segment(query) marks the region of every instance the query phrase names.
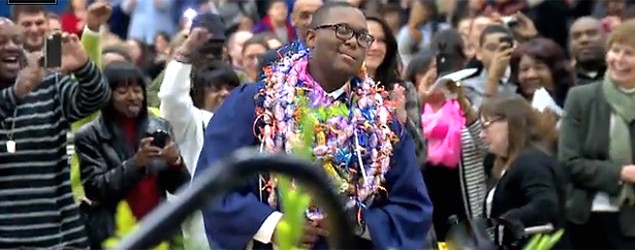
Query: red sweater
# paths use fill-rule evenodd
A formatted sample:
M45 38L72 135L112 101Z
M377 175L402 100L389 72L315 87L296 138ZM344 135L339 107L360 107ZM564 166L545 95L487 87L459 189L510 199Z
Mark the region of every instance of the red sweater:
M129 191L125 198L135 218L139 221L161 203L161 194L162 190L159 188L158 181L156 176L145 176ZM130 145L138 145L137 136L137 124L134 119L124 118L120 118L119 121L123 132Z

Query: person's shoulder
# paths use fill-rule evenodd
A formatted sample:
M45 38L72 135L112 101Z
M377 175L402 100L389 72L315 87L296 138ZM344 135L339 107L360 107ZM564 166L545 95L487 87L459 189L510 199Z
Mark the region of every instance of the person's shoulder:
M100 128L102 125L101 120L101 116L100 116L88 122L82 126L74 133L74 137L76 141L81 141L88 140L91 138L96 138L97 132Z
M535 170L536 168L543 167L550 168L557 164L557 160L556 160L555 156L551 155L544 150L536 147L527 147L520 152L516 158L513 163L515 168L530 168Z
M601 88L602 82L602 81L596 81L588 84L573 86L569 91L568 95L571 96L583 95L586 96L594 95L594 94L599 92L597 91Z
M603 82L597 81L589 84L575 86L570 89L567 94L566 100L570 105L581 106L585 106L592 103L596 100L596 96L603 94L601 86Z
M259 80L259 81L241 85L242 86L237 87L232 90L232 93L236 93L244 95L245 94L255 94L259 92L260 90L265 88L265 84L264 80Z

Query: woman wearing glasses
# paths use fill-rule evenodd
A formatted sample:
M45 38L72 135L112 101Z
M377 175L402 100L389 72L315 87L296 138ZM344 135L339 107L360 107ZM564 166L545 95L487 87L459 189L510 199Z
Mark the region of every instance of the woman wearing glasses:
M532 108L526 100L519 96L515 95L506 97L495 98L487 101L481 107L481 122L483 126L482 138L489 144L489 150L496 156L494 166L491 174L495 183L487 193L485 200L485 217L492 218L503 218L526 227L539 226L551 223L557 230L565 225L564 207L565 203L564 179L558 168L556 158L548 151L551 136L556 132L553 124L545 120L544 116ZM556 246L563 247L567 241L563 239Z

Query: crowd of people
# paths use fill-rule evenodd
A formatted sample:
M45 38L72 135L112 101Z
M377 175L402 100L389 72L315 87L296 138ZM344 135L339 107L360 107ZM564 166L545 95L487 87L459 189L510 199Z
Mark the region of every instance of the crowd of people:
M0 249L98 249L114 247L157 207L169 201L215 163L241 148L256 147L263 153L293 153L305 147L327 174L335 192L342 196L354 226L355 242L362 249L433 249L450 237L452 220L467 221L479 218L499 218L524 227L551 225L554 230L565 229L557 249L635 249L635 19L635 7L624 0L581 1L577 0L296 0L192 1L181 17L174 14L177 0L71 0L63 13L48 12L42 5L14 5L9 16L0 19ZM276 249L277 224L286 217L279 201L276 176L264 172L241 187L222 195L185 221L176 234L155 249ZM311 204L299 244L306 249L327 249L328 231L318 204ZM61 34L61 65L49 67L51 52L55 35ZM507 235L499 244L528 239L508 239Z

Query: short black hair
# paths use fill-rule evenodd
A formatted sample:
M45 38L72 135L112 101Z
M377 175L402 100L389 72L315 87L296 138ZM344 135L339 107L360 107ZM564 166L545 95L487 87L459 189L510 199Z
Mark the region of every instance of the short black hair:
M203 108L205 93L210 90L220 89L224 84L233 88L240 86L241 82L233 67L230 65L221 61L214 61L200 66L193 70L190 77L192 86L191 87L190 95L196 108Z
M327 17L329 13L332 9L339 8L353 8L358 9L349 3L347 2L336 1L338 2L328 2L322 5L313 13L311 22L310 27L316 27L323 24L324 21Z
M514 37L511 31L506 27L502 25L496 24L492 24L494 25L489 25L484 29L480 35L479 40L479 47L480 47L484 44L486 37L492 34L501 33L508 36L512 38Z
M46 11L43 5L14 5L11 10L11 14L13 21L17 21L18 17L22 14L42 14L46 16Z

